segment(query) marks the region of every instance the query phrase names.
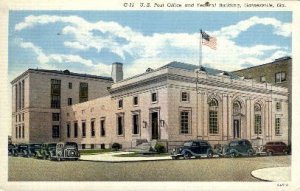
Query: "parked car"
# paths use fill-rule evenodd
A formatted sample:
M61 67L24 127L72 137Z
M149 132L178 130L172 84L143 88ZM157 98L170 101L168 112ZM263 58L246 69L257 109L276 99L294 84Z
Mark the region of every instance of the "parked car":
M16 145L12 144L8 144L8 155L11 156L15 156L16 151L17 153L17 149Z
M46 143L42 144L40 149L36 151L36 155L35 156L36 158L49 159L50 157L50 153L52 150L56 150L56 147L57 143Z
M17 144L15 149L14 156L22 156L22 157L26 155L26 150L28 149L28 145L26 144Z
M277 141L273 141L275 142L268 142L264 145L263 150L264 151L270 156L270 155L277 154L287 154L289 153L289 149L287 145L283 142Z
M77 143L73 142L59 142L61 143L57 143L55 151L54 149L50 151L50 160L54 160L55 159L59 161L69 159L77 160L80 158L80 154L79 152Z
M255 154L255 152L253 148L252 149L252 145L249 140L245 139L240 139L242 140L234 140L229 143L229 144L224 146L223 153L224 156L236 157L239 156L251 156Z
M171 154L172 159L178 159L182 157L185 159L189 159L192 157L201 158L199 157L205 156L209 157L209 158L213 156L213 151L211 146L207 141L201 140L192 140L184 143L182 147L177 148L173 149L172 153Z

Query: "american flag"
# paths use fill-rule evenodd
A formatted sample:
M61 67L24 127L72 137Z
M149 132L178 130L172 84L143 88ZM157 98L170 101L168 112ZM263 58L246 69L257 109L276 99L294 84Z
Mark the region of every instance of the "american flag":
M208 34L201 30L200 33L201 31L202 39L202 44L207 46L215 50L217 49L217 39L214 37L208 35Z

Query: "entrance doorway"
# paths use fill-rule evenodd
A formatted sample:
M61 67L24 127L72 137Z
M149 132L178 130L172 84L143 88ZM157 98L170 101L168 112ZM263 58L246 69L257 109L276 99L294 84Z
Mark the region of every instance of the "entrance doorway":
M234 133L233 131L234 138L240 138L240 120L234 119L233 123L234 122L233 129Z
M159 134L158 129L158 112L153 112L149 115L151 115L151 121L152 135L152 139L158 139L159 137L158 132Z

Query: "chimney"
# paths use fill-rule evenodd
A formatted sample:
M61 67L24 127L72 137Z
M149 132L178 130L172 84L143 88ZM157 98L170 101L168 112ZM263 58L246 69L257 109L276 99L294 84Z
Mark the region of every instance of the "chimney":
M114 82L115 83L119 81L123 80L123 64L121 63L116 62L112 64L112 71L111 76Z

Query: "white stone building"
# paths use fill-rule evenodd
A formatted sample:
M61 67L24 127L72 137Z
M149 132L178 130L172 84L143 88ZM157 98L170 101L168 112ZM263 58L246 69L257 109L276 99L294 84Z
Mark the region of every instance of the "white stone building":
M141 140L157 140L171 147L185 140L194 139L203 139L208 140L213 144L223 144L230 140L238 138L244 138L255 141L258 137L264 142L271 140L281 140L287 142L288 106L288 96L287 89L266 84L255 83L226 72L202 67L198 71L196 66L177 62L173 62L156 70L149 70L142 74L114 83L110 89L110 95L104 98L100 98L84 103L62 108L62 139L75 141L80 144L84 144L85 148L107 146L114 142L120 143L125 147L133 147ZM77 137L74 137L74 126L77 126ZM82 136L82 126L84 126L84 136Z
M60 112L59 128L59 141L75 141L83 148L108 148L115 142L122 144L124 148L135 147L139 142L156 140L166 145L169 149L176 145L181 144L184 140L197 139L207 140L212 144L223 144L233 139L244 138L254 141L259 139L263 143L270 140L279 140L287 142L288 138L288 92L286 88L264 83L257 83L251 80L245 80L233 74L214 69L177 62L173 62L155 70L149 69L144 73L127 79L122 80L122 64L116 62L112 72L115 83L111 84L110 80L104 81L102 93L109 86L108 92L100 95L94 99L89 97L89 101L68 106L65 104L56 112ZM53 141L45 138L51 136L51 131L45 133L42 128L32 128L30 121L40 116L32 116L29 120L25 120L29 127L29 135L33 133L42 137L34 141ZM42 123L51 127L51 118ZM67 87L61 86L61 92L66 91ZM17 124L13 124L13 137L15 137L14 128ZM50 75L48 81L54 78ZM41 115L39 110L36 115ZM34 89L34 85L28 89ZM49 113L55 112L49 109ZM30 143L32 139L27 139Z

